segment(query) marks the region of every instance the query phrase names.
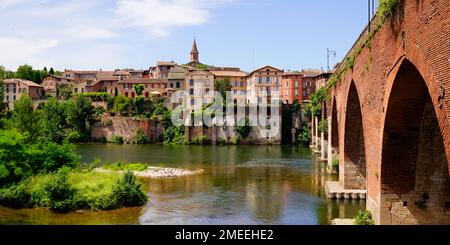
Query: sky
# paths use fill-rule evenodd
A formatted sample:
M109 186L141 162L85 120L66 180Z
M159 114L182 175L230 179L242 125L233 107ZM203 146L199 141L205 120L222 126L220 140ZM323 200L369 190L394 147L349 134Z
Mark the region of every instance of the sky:
M94 0L0 0L0 65L12 70L23 64L28 64L37 69L53 67L59 70L69 69L88 70L105 70L131 68L136 69L145 69L155 65L157 61L174 61L181 64L189 62L189 55L194 37L197 41L201 62L210 65L239 67L246 71L251 71L259 67L270 65L287 70L298 70L312 68L327 69L327 48L336 51L336 57L331 57L331 64L341 61L368 23L367 0Z

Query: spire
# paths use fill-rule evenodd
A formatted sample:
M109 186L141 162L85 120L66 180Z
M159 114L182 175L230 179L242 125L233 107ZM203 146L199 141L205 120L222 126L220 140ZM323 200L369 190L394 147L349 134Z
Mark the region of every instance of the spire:
M190 58L190 62L194 64L198 64L200 63L199 60L199 52L197 46L196 40L194 36L194 41L192 47Z
M196 38L194 38L194 40L191 53L199 53L196 42Z

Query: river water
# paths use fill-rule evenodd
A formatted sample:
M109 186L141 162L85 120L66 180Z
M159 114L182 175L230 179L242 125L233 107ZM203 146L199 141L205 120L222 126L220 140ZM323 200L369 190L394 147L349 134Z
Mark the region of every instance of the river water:
M294 225L311 224L330 224L333 218L354 218L358 210L365 209L365 201L335 201L326 199L323 186L327 180L336 180L337 176L327 175L324 164L316 161L309 150L293 146L186 146L140 145L85 144L77 146L77 151L82 157L82 162L89 162L98 157L105 161L145 162L154 166L177 167L189 169L205 169L203 174L178 178L142 180L147 187L151 201L143 208L128 208L104 212L80 211L67 214L57 214L44 209L12 209L0 207L0 224L103 224L194 225L199 224L203 225L218 224L227 225L264 224L290 224Z

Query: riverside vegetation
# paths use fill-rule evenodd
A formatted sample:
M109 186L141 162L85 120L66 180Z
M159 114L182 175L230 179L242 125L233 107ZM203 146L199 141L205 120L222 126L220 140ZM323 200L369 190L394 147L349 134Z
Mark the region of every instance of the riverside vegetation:
M71 143L89 138L90 128L95 119L93 115L94 110L89 99L82 95L71 101L61 102L51 100L35 109L30 98L24 95L14 103L14 111L10 112L2 111L0 129L0 205L17 208L45 207L58 212L66 212L79 209L108 210L122 207L139 206L144 205L148 200L142 185L137 182L135 177L130 171L124 174L114 173L99 173L88 167L83 167L79 162L79 156L75 154L75 148Z

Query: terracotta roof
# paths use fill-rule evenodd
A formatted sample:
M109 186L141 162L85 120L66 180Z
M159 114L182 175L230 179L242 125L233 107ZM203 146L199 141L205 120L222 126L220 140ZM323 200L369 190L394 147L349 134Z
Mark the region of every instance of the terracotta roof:
M168 76L168 79L175 80L185 79L186 75L186 68L184 68L178 65L175 66L170 69Z
M269 65L266 65L266 66L259 68L253 71L249 74L250 76L254 74L253 73L257 72L261 72L259 71L264 72L261 70L265 70L264 71L269 68L275 69L276 70L280 72L283 72L283 70L279 69Z
M166 79L161 79L143 78L130 78L128 79L124 79L119 81L118 84L130 83L134 84L159 83L166 83L169 81Z
M44 76L44 78L48 77L52 77L60 79L69 80L75 80L71 78L61 77L63 76L58 76L51 74L47 74L49 75Z
M229 71L215 70L209 71L216 76L223 77L229 76L230 77L246 77L248 74L246 72L242 71Z
M157 66L175 66L176 64L175 62L171 61L159 61L158 63L157 61Z
M40 85L28 80L20 79L6 79L5 78L4 83L15 83L20 82L25 84L26 85L30 87L39 87L43 88L44 87Z
M324 72L321 70L309 69L307 70L302 70L302 72L304 75L304 77L316 77Z

